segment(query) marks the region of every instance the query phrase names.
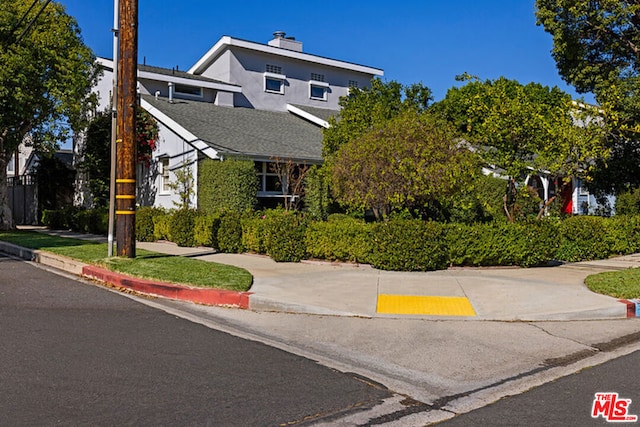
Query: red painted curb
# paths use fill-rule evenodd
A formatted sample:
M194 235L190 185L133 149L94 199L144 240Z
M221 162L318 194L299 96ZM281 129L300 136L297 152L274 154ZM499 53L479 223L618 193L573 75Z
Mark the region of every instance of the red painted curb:
M618 301L626 305L626 317L629 318L635 318L636 316L636 304L633 302L628 300L620 299Z
M244 309L248 309L249 305L249 296L252 292L241 292L226 290L206 288L196 288L187 286L153 281L144 279L134 278L93 266L84 266L82 269L82 276L105 282L120 287L133 290L141 293L204 304L218 306L230 306Z

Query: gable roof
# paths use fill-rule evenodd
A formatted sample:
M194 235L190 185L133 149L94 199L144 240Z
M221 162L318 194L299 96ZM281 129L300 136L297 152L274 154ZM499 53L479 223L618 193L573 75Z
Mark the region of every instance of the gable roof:
M223 36L214 46L186 72L197 75L203 73L211 64L217 58L225 51L231 47L237 47L275 55L333 67L373 75L380 76L384 76L384 71L380 69L348 62L300 52L248 41L227 36Z
M211 158L218 158L222 155L239 156L267 160L276 158L318 163L322 162L322 131L320 127L287 112L277 112L244 108L236 108L217 106L211 103L196 101L179 100L169 103L167 98L157 98L147 95L142 95L142 106L150 112L154 117Z

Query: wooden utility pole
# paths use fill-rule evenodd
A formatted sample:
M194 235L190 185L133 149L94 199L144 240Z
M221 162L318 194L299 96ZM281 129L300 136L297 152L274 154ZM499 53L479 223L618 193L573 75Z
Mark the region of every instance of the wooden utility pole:
M136 178L136 121L137 87L138 13L138 0L120 0L119 9L119 40L117 114L118 123L117 154L116 203L116 233L117 255L132 258L136 256L135 246Z

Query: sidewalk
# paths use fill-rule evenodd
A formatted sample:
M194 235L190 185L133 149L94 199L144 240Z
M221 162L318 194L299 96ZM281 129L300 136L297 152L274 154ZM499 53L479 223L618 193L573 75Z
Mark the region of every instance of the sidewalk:
M254 277L254 283L249 293L241 293L248 301L244 308L256 311L271 311L360 317L412 318L515 321L532 320L584 320L635 317L635 304L590 292L584 284L585 276L599 272L640 266L640 254L602 260L538 268L457 268L433 272L391 272L376 270L369 266L309 261L298 263L277 263L265 256L248 254L218 254L209 248L184 248L168 242L138 243L136 247L167 254L179 255L241 267L249 271ZM153 294L148 288L141 288L141 280L128 279L125 287ZM92 236L65 232L55 232L64 236L96 239ZM219 305L231 305L228 300L221 300ZM72 273L78 274L77 267ZM215 300L206 303L216 304Z

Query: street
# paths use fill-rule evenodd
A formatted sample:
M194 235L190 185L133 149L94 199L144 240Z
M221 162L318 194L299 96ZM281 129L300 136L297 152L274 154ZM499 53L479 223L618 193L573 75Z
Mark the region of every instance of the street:
M592 418L592 410L595 393L615 392L619 399L631 399L626 415L640 415L640 382L636 373L640 360L640 351L628 355L557 380L519 395L502 399L494 404L457 417L437 425L442 427L483 426L581 426L594 426L616 424L621 424L621 421L606 421L604 410L596 418Z
M298 424L310 421L326 420L373 406L391 395L389 391L364 379L324 367L313 361L259 343L238 338L151 308L103 288L65 278L21 261L0 257L0 365L0 425L190 425L261 426Z

